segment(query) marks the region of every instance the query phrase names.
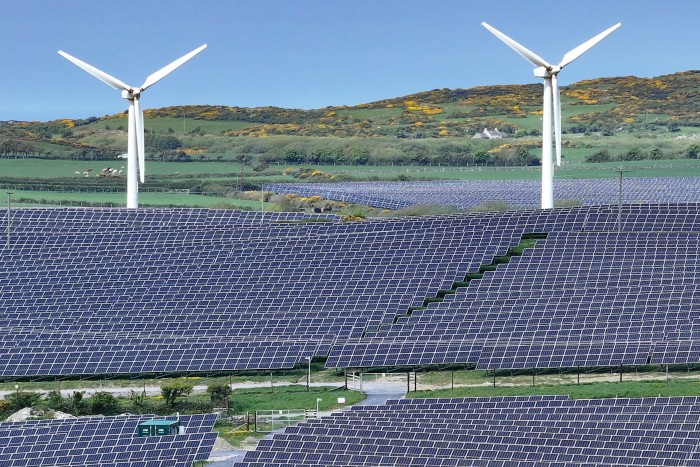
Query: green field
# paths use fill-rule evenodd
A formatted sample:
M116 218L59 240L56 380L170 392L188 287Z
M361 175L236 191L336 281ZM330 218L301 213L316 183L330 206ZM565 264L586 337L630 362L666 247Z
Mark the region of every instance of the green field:
M572 398L577 399L612 398L620 397L625 398L667 396L691 396L700 395L700 382L693 380L673 380L606 382L582 384L544 385L505 387L491 387L487 386L471 387L463 387L454 389L430 390L421 390L409 393L407 397L415 398L436 397L483 397L533 395L568 395Z
M158 118L145 118L144 121L146 131L150 130L162 132L166 132L170 131L184 133L199 128L208 133L220 133L227 130L244 128L257 125L253 123L234 121L213 121L194 119L185 119L170 117L160 117ZM93 128L116 130L121 128L126 131L127 125L127 119L124 117L101 120L90 125Z
M43 205L47 206L64 204L88 206L98 204L108 205L112 204L117 206L126 204L126 193L102 193L98 192L78 193L69 193L45 191L33 191L15 190L12 195L12 206L20 206ZM217 196L208 196L180 193L159 193L139 192L139 202L141 206L203 207L251 210L260 210L262 202L258 201L228 198ZM271 210L275 207L269 203L263 203L267 210ZM37 200L37 202L31 202L27 199Z

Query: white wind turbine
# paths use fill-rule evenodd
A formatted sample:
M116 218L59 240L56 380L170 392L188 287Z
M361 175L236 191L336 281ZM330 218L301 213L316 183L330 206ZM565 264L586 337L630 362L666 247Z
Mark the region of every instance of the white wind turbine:
M621 23L614 25L565 54L558 65L552 65L534 53L488 24L482 21L483 26L523 57L535 66L534 75L544 80L542 147L542 188L541 201L543 210L553 208L553 183L552 136L554 132L556 151L557 165L561 165L561 107L557 76L561 69L576 59L595 45L608 35L620 27Z
M122 91L122 98L129 100L128 117L127 185L127 208L138 208L138 182L144 183L145 179L144 119L139 102L142 92L172 72L207 47L205 44L178 59L154 73L148 76L143 84L137 88L132 87L102 71L60 50L57 52L62 56L98 79L115 89Z

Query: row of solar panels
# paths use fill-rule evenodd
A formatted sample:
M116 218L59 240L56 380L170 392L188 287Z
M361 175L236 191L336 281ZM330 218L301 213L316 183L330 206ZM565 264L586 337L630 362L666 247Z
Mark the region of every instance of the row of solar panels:
M700 404L697 398L672 398L569 400L559 396L536 396L507 398L416 399L393 401L381 406L363 406L322 418L301 423L260 442L256 450L248 452L238 467L343 465L348 466L554 466L577 465L614 466L648 465L663 466L699 465L698 441L700 437Z
M444 180L438 181L389 182L292 183L267 185L269 190L284 194L293 193L302 196L320 196L324 198L390 209L400 209L415 205L453 205L463 209L469 209L488 202L501 201L514 208L532 208L540 205L541 182L533 180ZM684 203L700 201L700 177L665 178L661 177L645 178L630 177L624 179L622 192L618 178L600 179L558 179L554 181L555 200L576 200L586 205L616 204L622 196L623 203Z
M179 434L158 436L139 436L137 429L140 423L158 418L149 415L83 418L0 423L0 464L4 467L47 466L77 466L190 467L196 462L208 459L217 436L212 430L216 419L216 414L188 415L179 417L179 426L185 431Z
M697 362L696 295L700 204L623 207L623 233L616 230L617 207L583 207L549 210L372 220L356 223L328 223L276 224L283 215L256 216L203 210L13 209L13 220L31 219L31 225L18 226L18 241L0 247L0 310L0 376L209 371L286 368L305 362L307 357L329 355L328 366L345 367L472 363L482 368L528 368L534 366L585 366ZM522 234L548 232L547 239L478 280L422 310L414 308L519 243Z

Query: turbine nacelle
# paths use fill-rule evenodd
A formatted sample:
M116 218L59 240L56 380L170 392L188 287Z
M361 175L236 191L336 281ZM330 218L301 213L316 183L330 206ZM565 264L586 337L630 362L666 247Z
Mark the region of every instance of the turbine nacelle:
M129 100L137 99L141 97L140 96L142 89L135 89L131 88L128 90L122 90L121 94L122 98Z
M534 69L534 76L540 78L549 78L557 75L561 71L562 67L557 65L551 65L546 67L544 66L539 66Z

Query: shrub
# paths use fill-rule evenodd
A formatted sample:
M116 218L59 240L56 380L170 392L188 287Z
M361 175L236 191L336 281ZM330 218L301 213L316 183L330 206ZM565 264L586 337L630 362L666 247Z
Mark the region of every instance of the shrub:
M658 147L655 147L650 151L649 156L650 159L657 160L663 159L664 157L663 151Z
M108 392L96 392L89 400L89 404L90 412L95 415L115 415L120 413L120 407L118 399L115 396Z
M224 383L214 383L209 385L207 389L207 393L209 394L211 400L212 406L218 407L227 406L229 396L232 394L232 390L230 386Z
M11 410L19 410L28 407L32 407L36 405L42 398L42 394L33 392L17 391L18 392L11 393L5 396L5 400L9 402Z
M161 386L161 393L164 399L167 406L173 406L178 398L188 396L191 392L193 388L193 384L182 381L175 381Z
M608 150L606 149L602 149L586 157L585 161L590 163L610 162L612 159Z
M700 154L700 146L698 145L691 145L686 151L686 158L691 159L697 159L699 154Z
M83 414L87 412L87 408L84 399L83 401L84 392L78 391L74 391L71 398L72 412L74 415L78 415Z
M47 407L52 410L63 411L67 411L66 404L66 400L62 397L58 391L52 391L48 393L46 400L47 402Z
M642 150L637 147L633 147L635 148L630 148L627 152L620 154L619 159L622 161L637 161L645 159L646 157Z

